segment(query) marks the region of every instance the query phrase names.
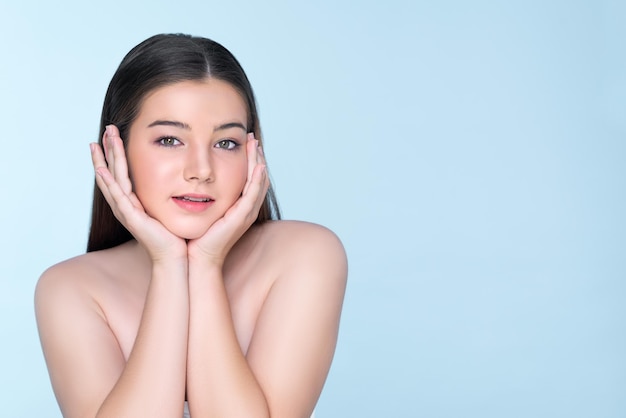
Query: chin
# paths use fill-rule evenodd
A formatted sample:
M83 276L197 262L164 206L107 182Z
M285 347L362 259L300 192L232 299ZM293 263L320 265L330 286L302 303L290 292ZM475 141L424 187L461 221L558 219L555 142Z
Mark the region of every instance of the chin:
M203 236L208 230L211 227L212 223L208 225L199 225L196 222L195 225L176 225L166 226L169 231L180 238L187 240L192 240L197 239Z

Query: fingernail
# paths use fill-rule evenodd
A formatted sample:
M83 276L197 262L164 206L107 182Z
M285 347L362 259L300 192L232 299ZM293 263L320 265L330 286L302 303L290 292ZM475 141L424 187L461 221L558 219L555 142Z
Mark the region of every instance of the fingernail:
M105 128L105 133L110 136L111 135L113 135L112 129L112 125L107 125Z
M90 150L92 153L93 153L95 149L94 144L92 143L89 144Z

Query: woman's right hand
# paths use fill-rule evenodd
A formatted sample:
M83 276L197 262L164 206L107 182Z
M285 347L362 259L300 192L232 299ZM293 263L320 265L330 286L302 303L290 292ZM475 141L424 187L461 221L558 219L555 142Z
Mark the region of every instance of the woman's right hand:
M90 144L93 165L96 173L96 182L116 217L147 251L154 262L163 261L169 259L187 259L187 246L185 241L171 233L158 221L147 214L133 190L128 171L128 166L123 143L119 135L118 129L113 125L108 125L103 136L103 141L104 154L101 147L95 143Z

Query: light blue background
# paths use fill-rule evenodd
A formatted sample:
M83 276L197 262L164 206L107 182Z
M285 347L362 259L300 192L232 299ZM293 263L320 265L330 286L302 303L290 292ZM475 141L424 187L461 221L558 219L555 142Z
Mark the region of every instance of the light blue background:
M350 277L336 357L316 414L321 417L626 417L626 4L622 1L342 1L294 2L184 1L24 2L2 0L0 7L0 167L2 175L0 317L0 417L59 417L38 342L31 297L37 278L49 265L84 252L90 211L92 174L87 143L96 139L101 102L109 80L124 54L142 39L159 32L185 32L214 38L228 47L242 61L257 93L270 167L285 217L313 221L330 227L342 238L350 259Z

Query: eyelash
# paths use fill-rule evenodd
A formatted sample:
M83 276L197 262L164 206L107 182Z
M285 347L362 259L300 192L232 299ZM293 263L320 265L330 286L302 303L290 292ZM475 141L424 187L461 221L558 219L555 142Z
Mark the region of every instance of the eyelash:
M240 145L238 142L232 139L223 139L216 142L215 147L219 149L223 149L227 151L233 151L239 147ZM182 142L177 138L170 136L164 136L157 139L156 142L160 145L166 147L174 147L182 144ZM174 144L166 144L165 141L167 140L172 140L178 142ZM229 143L226 147L217 146L222 143Z
M156 142L158 144L165 147L173 147L182 144L182 142L178 139L174 137L170 136L164 136L157 139ZM167 143L163 142L167 140L172 140L178 142L177 144L165 144Z
M239 147L240 145L238 142L232 139L223 139L216 142L215 147L229 151L233 151ZM225 142L229 144L226 148L218 147L219 143L220 144Z

